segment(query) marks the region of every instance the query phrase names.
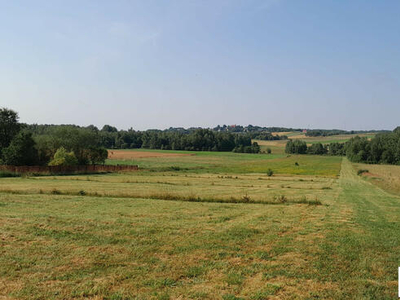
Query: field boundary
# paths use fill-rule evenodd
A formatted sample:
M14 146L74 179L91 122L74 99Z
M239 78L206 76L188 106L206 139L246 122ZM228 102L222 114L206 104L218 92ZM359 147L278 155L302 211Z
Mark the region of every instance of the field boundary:
M135 165L88 165L66 166L18 166L4 165L0 165L0 171L9 172L19 174L86 174L91 173L114 172L122 172L137 171L139 166Z

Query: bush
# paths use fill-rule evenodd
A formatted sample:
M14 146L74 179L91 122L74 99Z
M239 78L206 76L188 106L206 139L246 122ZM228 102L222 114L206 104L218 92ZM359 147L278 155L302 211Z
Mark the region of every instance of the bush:
M271 148L268 148L266 149L268 154L271 154L272 152Z
M272 169L268 169L266 173L268 175L266 176L270 176L269 177L273 175L274 173Z
M78 161L74 153L75 152L67 152L65 148L64 147L60 147L56 152L53 159L48 165L51 166L66 166L77 165L78 163Z
M357 175L361 175L365 173L368 173L370 171L366 169L360 169L357 171Z

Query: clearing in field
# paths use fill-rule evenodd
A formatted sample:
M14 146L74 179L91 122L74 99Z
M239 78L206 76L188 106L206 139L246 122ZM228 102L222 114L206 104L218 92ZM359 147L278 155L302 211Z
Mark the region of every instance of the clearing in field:
M51 176L11 178L0 178L0 297L23 299L221 299L390 299L397 295L397 268L400 262L398 251L400 247L400 196L385 192L358 175L354 166L346 159L325 156L267 155L198 152L193 156L134 157L134 161L145 167L140 172L75 176ZM265 172L270 167L276 173L269 177ZM107 163L117 163L121 160L111 160Z

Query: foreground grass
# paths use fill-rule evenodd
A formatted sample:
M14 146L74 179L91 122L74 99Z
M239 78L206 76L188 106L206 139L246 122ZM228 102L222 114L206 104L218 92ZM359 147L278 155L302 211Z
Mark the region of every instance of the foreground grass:
M308 279L314 277L318 270L306 262L316 254L319 229L308 222L328 209L324 206L264 206L260 205L169 202L145 200L36 195L1 195L1 219L0 294L27 299L78 298L99 296L111 299L134 297L138 299L168 299L184 295L184 299L233 299L233 295L254 299L261 299L274 294L289 295L293 286L303 281L304 287L296 287L297 292L307 294ZM322 283L317 290L324 291L328 286Z
M400 197L389 194L358 176L352 165L345 158L341 165L340 178L291 174L269 177L262 174L219 174L184 171L151 171L122 174L75 176L0 178L0 297L23 299L263 299L390 299L396 298L400 243ZM228 203L165 201L157 199L137 199L152 193L169 194L179 197L194 195L207 199L227 199L244 195L254 199L265 199L282 195L293 200L303 196L321 201L323 205L314 205L278 203L271 205L252 203ZM270 160L277 160L284 170L286 156ZM83 190L85 195L77 196Z
M340 182L341 192L335 204L327 215L325 228L329 230L325 240L321 245L322 252L317 265L322 277L327 281L340 284L340 288L333 294L335 299L394 299L397 294L397 276L396 271L400 263L400 258L398 254L400 249L400 224L399 220L400 210L400 197L391 195L367 182L363 181L356 173L351 164L344 158L342 168Z

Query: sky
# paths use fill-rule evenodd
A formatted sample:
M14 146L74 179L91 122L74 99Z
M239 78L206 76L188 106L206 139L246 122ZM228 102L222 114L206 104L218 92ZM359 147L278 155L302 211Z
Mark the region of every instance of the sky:
M211 127L221 124L231 124L307 128L334 128L351 130L392 129L400 124L400 0L367 1L363 0L211 0L74 1L37 1L0 0L0 106L16 110L23 123L96 125L100 128L106 123L121 129L143 130L152 128L187 127Z

